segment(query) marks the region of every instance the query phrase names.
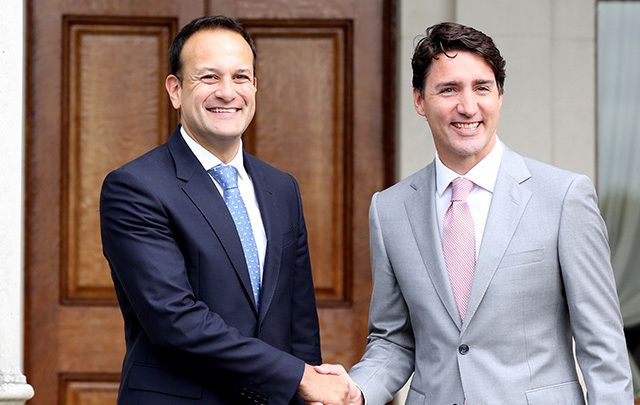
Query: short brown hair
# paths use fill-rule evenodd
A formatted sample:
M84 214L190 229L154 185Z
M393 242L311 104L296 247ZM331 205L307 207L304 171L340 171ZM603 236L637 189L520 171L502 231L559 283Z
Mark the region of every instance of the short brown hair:
M412 80L413 88L423 92L425 80L432 62L439 54L443 54L447 57L452 58L456 56L455 51L468 51L480 56L491 68L494 74L499 93L503 94L506 74L505 67L506 63L491 38L485 34L471 27L451 22L444 22L432 26L426 29L425 34L416 45L412 59L413 76Z
M232 18L220 15L215 16L204 16L195 19L183 27L173 40L169 50L169 69L171 74L181 79L180 72L182 67L181 52L184 45L189 38L198 31L205 30L209 30L222 29L238 33L243 37L250 47L253 54L253 69L255 75L255 69L257 53L255 45L250 35L238 21Z

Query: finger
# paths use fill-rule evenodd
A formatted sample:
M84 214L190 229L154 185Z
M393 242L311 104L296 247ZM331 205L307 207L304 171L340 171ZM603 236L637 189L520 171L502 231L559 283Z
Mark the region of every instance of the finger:
M343 366L334 364L324 364L320 366L314 366L315 371L321 374L327 374L342 375L346 374L346 371Z

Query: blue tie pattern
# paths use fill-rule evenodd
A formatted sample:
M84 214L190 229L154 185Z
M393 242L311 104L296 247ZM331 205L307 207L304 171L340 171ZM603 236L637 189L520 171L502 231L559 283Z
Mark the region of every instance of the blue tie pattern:
M208 170L215 180L220 184L223 189L223 197L235 224L243 249L255 300L257 306L259 306L260 284L260 268L258 251L249 217L238 187L238 170L233 166L220 164Z

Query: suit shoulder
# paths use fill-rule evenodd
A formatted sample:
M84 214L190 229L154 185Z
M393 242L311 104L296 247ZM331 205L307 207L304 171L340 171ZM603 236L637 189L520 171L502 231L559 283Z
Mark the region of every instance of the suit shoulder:
M398 182L378 193L378 198L385 200L390 200L403 199L414 192L418 189L425 186L427 182L434 181L433 176L433 164L430 164L425 167L410 175Z
M541 161L526 157L523 157L526 165L533 174L551 174L555 177L564 177L571 178L579 174L565 169L563 169L558 167Z
M530 171L532 175L532 180L544 184L546 188L558 187L563 189L568 187L578 179L591 182L588 176L568 170L560 168L556 166L533 159L529 158L523 158L527 167Z
M166 144L162 144L148 151L142 155L113 170L108 176L119 175L145 176L147 177L156 175L168 167L172 167L173 163Z
M256 169L260 170L264 172L272 175L285 176L289 176L291 175L283 171L261 159L247 152L244 152L244 157L247 162Z
M281 170L249 153L245 152L244 156L246 163L250 168L251 172L260 174L271 182L284 183L291 184L293 181L297 186L297 182L294 176L287 172Z
M175 165L166 143L158 146L138 157L111 171L104 179L101 190L101 196L109 196L117 194L125 190L129 192L143 193L157 197L174 188L166 186L176 184Z

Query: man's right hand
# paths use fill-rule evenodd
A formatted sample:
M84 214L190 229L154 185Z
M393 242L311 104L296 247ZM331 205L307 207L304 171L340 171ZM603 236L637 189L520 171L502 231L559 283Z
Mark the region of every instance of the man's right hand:
M315 366L314 369L321 374L330 375L335 375L340 377L346 380L349 384L349 405L364 405L364 397L360 389L350 377L347 372L342 365L336 364L324 364L320 366Z
M306 403L314 404L349 405L350 384L343 378L336 375L324 375L317 372L312 366L305 364L304 373L298 388L298 393Z

